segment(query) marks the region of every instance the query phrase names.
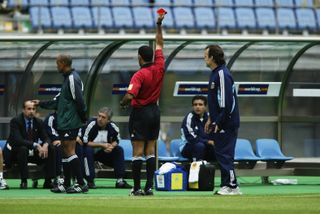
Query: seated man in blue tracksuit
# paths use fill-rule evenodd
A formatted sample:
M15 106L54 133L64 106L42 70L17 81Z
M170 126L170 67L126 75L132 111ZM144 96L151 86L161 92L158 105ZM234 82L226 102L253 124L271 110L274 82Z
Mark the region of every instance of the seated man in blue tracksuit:
M215 160L214 149L214 142L208 139L208 135L205 132L204 128L209 116L206 110L207 106L207 101L206 97L197 95L193 97L192 102L192 108L193 110L186 115L182 123L181 130L183 142L180 146L180 149L182 156L191 160L205 160L210 161Z
M119 133L119 129L114 122L111 121L112 115L113 114L111 109L107 107L104 107L99 110L97 118L93 118L89 120L86 126L82 128L81 133L81 140L83 141L84 147L83 146L84 157L85 175L88 182L94 184L95 173L94 166L94 161L98 161L106 165L114 168L115 176L117 179L115 186L117 188L133 188L124 179L125 171L124 152L122 147L118 145L120 137Z

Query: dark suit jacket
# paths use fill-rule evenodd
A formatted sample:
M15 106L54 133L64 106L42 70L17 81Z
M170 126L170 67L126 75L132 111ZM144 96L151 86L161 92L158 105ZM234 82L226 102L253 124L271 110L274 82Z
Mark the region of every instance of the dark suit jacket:
M27 134L25 121L23 113L21 113L16 117L11 119L10 124L10 133L9 137L7 141L12 148L16 147L25 146L29 149L33 149L33 143L39 141L39 139L44 143L48 143L50 142L48 137L42 120L38 118L33 118L33 141L29 141L27 138Z

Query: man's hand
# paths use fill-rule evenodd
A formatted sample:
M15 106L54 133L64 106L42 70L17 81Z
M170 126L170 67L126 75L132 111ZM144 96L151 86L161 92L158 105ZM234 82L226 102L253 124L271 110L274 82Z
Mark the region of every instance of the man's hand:
M55 146L60 146L61 145L61 141L60 140L56 140L51 143Z
M36 107L37 106L38 106L40 102L40 100L32 100L32 101Z
M43 155L42 159L43 158L44 159L48 157L48 143L44 143L42 147Z
M214 146L215 144L216 143L212 140L210 140L209 139L208 144Z
M114 147L112 144L106 143L102 145L104 145L103 148L104 146L104 151L107 153L113 152L112 151Z
M79 136L77 136L76 141L79 145L83 145L83 142Z
M209 134L212 130L211 129L211 119L209 118L206 123L204 129L205 129L205 133Z

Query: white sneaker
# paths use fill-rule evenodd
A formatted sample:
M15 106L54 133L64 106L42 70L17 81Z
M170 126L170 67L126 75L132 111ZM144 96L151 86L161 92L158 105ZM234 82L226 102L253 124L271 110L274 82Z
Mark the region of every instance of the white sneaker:
M9 189L9 187L6 182L5 179L0 179L0 190Z
M242 195L242 192L241 192L239 187L234 188L232 189L231 187L232 195Z
M232 195L232 189L231 188L227 186L222 186L224 187L221 187L219 191L216 192L216 194L221 195Z

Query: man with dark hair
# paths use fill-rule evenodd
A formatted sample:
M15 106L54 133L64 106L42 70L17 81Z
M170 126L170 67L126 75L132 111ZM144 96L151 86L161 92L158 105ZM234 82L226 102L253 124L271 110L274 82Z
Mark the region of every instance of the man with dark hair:
M20 187L22 189L27 189L28 167L28 162L39 164L45 164L44 171L45 169L45 181L42 188L53 188L52 179L55 178L55 156L54 149L49 140L44 127L43 122L41 119L35 117L36 109L35 104L31 101L25 101L23 105L23 109L21 114L14 118L10 122L10 134L4 151L4 155L6 166L10 167L13 162L17 162L19 167L21 180Z
M183 143L180 147L181 152L182 156L191 160L206 160L208 161L215 160L214 149L214 142L208 138L208 136L205 132L205 125L209 117L209 115L206 110L207 105L207 101L206 97L199 95L195 95L192 100L192 108L193 110L186 115L182 123L181 128Z
M126 94L120 103L121 107L126 107L131 101L132 110L129 121L129 131L133 147L132 174L134 182L134 187L130 193L131 196L153 195L153 177L156 166L155 155L155 145L158 138L160 126L160 111L157 103L159 98L165 71L165 65L163 53L163 40L161 24L165 14L159 14L157 22L156 33L156 46L154 62L152 62L153 54L152 48L148 46L143 46L138 49L138 58L141 69L135 73L131 80ZM147 181L143 192L141 189L141 170L143 155L145 155L146 161Z
M98 161L106 165L114 168L115 176L117 179L115 186L117 188L133 188L124 179L125 174L125 170L124 153L123 148L119 144L120 136L119 129L115 123L111 121L113 113L111 109L107 107L102 107L98 112L97 118L92 118L81 130L81 139L83 143L85 173L89 188L95 188L94 180L95 176L94 161Z
M207 66L212 70L209 81L208 88L208 103L210 116L205 126L205 130L209 135L210 140L214 140L216 158L220 166L221 176L221 189L215 193L217 194L222 195L237 195L242 194L238 186L234 168L234 158L235 146L240 122L238 104L234 81L229 70L226 66L224 57L224 53L221 47L217 45L210 45L205 48L204 55L204 60Z
M72 68L72 60L71 56L65 55L58 55L56 62L58 71L63 74L64 78L60 93L51 101L44 101L34 100L33 102L43 108L56 110L57 116L57 130L61 141L63 152L63 169L65 180L63 185L59 185L51 190L52 192L59 193L63 192L72 193L78 193L87 192L88 188L83 179L81 167L81 163L78 156L76 154L76 138L77 138L79 129L86 120L86 108L83 97L83 84L78 73ZM71 173L76 177L77 182L71 187Z

